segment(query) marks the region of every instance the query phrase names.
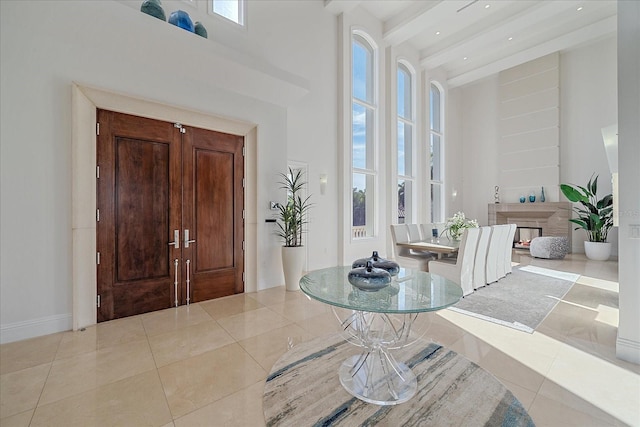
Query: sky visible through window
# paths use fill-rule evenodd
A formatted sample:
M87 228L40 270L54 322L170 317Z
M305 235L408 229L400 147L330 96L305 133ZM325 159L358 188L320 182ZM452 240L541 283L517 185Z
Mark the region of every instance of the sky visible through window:
M363 46L359 42L354 42L353 45L352 83L353 87L353 97L366 102L370 102L372 94L367 81L367 71L371 57L371 53ZM352 162L354 168L367 168L366 152L367 132L367 112L365 107L354 102L352 114L353 126L352 132L353 156ZM353 181L353 186L360 190L364 190L366 186L365 174L354 174Z
M232 21L242 25L243 24L240 20L240 0L213 0L213 8L214 12Z

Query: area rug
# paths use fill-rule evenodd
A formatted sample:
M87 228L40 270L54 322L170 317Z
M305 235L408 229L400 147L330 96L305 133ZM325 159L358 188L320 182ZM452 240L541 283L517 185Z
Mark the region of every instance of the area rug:
M364 402L352 396L340 384L338 370L343 361L360 351L338 335L320 338L295 346L275 363L265 383L263 401L266 426L362 426L366 425L401 426L534 426L533 422L522 405L507 388L488 372L459 354L434 343L422 339L393 353L395 358L407 364L417 377L418 387L417 394L407 402L391 406L381 406Z
M532 266L523 266L518 268L514 268L512 273L492 284L481 288L463 298L455 305L448 308L450 310L520 330L531 334L542 322L569 290L580 275Z

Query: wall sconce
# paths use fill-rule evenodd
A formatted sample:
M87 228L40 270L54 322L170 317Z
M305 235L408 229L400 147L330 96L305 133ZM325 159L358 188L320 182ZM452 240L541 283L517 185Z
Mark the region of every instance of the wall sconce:
M327 174L320 174L320 193L321 195L325 195L326 191L326 188L328 180Z

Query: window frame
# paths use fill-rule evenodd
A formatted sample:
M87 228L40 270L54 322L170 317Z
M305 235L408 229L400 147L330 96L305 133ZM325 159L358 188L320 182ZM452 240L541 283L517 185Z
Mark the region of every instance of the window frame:
M410 145L409 149L410 163L410 173L401 174L399 167L399 159L396 163L395 191L398 205L394 215L395 220L400 224L400 218L399 213L400 207L399 186L401 181L405 183L404 192L404 210L405 214L404 221L413 223L417 222L417 194L416 175L417 171L416 164L416 140L417 133L416 112L416 89L416 71L406 60L398 59L396 69L396 121L395 125L396 133L396 154L399 158L400 153L399 146L400 148L399 128L401 124L405 127L410 125ZM405 106L409 106L410 111L409 115L405 114L401 116L399 99L400 95L399 88L399 77L400 71L404 73L409 82L409 91L407 92L405 87L405 96L409 95L409 103L405 102ZM404 146L404 156L407 157L407 148L405 143ZM406 143L406 137L402 142Z
M350 213L349 224L351 241L369 239L377 238L378 202L376 195L376 191L379 185L378 179L379 169L378 161L379 123L379 113L378 66L379 56L378 47L370 35L359 29L352 29L350 40L350 104L351 108L350 119L351 128L350 135L350 175L349 179L350 185ZM365 144L365 167L355 167L354 150L354 109L356 105L371 113L371 123L366 123L366 129L371 132L371 140ZM356 42L371 54L371 60L366 76L372 80L366 84L371 93L370 99L364 100L355 96L354 85L354 46ZM365 230L357 230L354 224L354 203L355 175L365 175L365 224L361 227Z
M246 30L247 28L247 0L235 0L238 4L238 17L239 23L230 18L215 11L215 3L221 0L208 0L208 11L210 15L237 28L240 28Z
M442 85L433 79L429 84L428 93L429 116L427 119L429 131L429 136L426 142L427 146L428 184L429 188L430 222L437 223L445 221L445 137L445 123L444 110L445 100L444 91ZM438 159L440 175L440 179L432 179L431 166L433 161L432 157L431 142L434 137L439 137L439 159ZM433 108L432 91L434 87L439 93L438 113L439 130L434 129L432 118L434 114ZM439 211L435 213L433 207L439 205ZM438 194L434 195L434 187L439 188ZM438 204L434 199L438 199Z

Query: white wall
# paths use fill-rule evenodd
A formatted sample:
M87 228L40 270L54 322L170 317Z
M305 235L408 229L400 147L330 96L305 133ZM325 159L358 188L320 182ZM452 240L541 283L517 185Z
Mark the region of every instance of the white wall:
M71 328L72 301L71 190L71 85L73 81L136 97L256 124L258 137L256 237L258 249L258 289L282 284L279 244L265 218L272 217L267 202L284 198L276 183L278 172L283 171L288 158L311 164L310 193L319 194L318 172L336 175L336 98L337 18L323 10L321 2L250 2L250 30L226 37L234 41L233 50L215 40L206 40L148 16L119 2L0 1L1 85L1 169L0 340L17 339ZM327 195L314 197L316 212L309 236L310 269L335 264L337 249L336 197L338 180L329 181ZM223 31L209 27L210 37Z
M560 182L575 183L585 186L592 173L599 174L599 196L612 191L608 166L601 134L601 128L617 122L616 38L609 38L560 54ZM483 225L487 220L487 204L494 202L493 190L498 180L497 145L497 128L498 118L497 103L499 87L496 76L455 89L451 100L458 103L457 109L461 112L461 131L463 190L463 208L468 217L477 218ZM573 231L573 252L584 252L583 243L586 237L585 232ZM613 243L615 256L617 245L617 231L614 227L609 235L609 241ZM542 175L539 181L544 182Z
M602 137L601 128L618 123L617 94L617 59L616 38L612 37L604 40L563 53L560 58L560 106L561 110L560 137L560 182L576 184L585 186L592 175L598 175L598 193L600 197L612 192L611 176ZM574 252L584 252L584 241L587 237L583 230L573 231L572 242ZM609 234L608 241L613 244L613 254L617 256L617 228L613 228ZM561 195L561 201L566 199Z

